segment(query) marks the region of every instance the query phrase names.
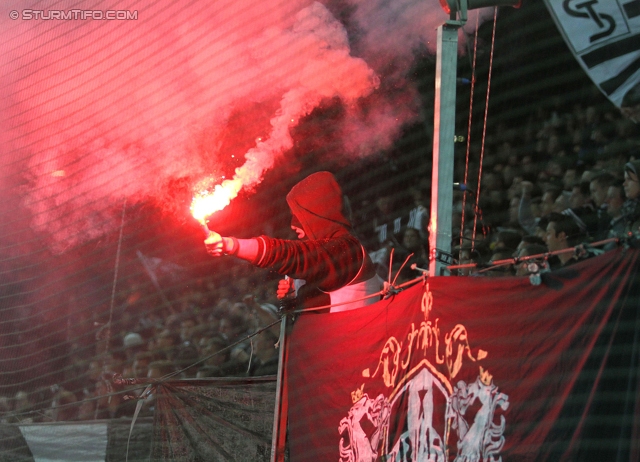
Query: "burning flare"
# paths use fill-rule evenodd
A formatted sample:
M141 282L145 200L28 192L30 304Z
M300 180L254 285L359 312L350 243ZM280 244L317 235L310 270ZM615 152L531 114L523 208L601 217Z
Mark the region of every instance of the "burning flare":
M282 39L298 54L306 56L304 62L292 73L276 67L272 74L263 77L268 81L276 81L288 88L282 96L279 107L270 120L271 129L267 137L258 139L255 146L245 153L245 163L235 170L234 177L214 186L211 178L205 179L196 186L191 208L192 215L203 224L206 217L226 207L238 194L240 189L251 190L261 182L265 172L273 167L277 159L294 145L289 130L321 104L323 100L338 97L348 106L377 89L380 82L378 77L362 58L351 57L346 30L322 4L315 2L297 14L295 23L292 27L281 32Z
M211 179L202 180L196 187L190 208L193 217L205 226L205 218L210 215L225 208L238 193L243 184L236 178L232 180L225 180L220 184L210 187Z

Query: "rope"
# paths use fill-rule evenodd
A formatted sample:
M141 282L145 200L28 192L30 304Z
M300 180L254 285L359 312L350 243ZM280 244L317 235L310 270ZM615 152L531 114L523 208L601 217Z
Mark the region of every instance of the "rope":
M108 321L106 325L107 333L105 343L104 355L108 354L111 337L111 329L115 299L116 290L119 268L119 263L121 251L121 247L123 238L123 232L125 220L126 206L127 201L125 197L123 204L121 219L121 223L119 232L119 236L114 267L114 276L111 295L109 315Z
M498 260L484 264L473 263L457 265L451 265L446 268L450 270L474 268L482 266L484 270L507 265L516 264L527 261L541 259L548 260L549 257L568 253L574 253L581 248L596 247L602 246L611 243L615 243L619 244L622 240L619 238L610 238L585 245L587 244L581 244L563 249L530 256L520 257L515 257L507 259Z
M470 142L471 138L472 116L473 103L475 87L476 75L477 41L478 42L479 15L476 15L476 24L474 36L473 54L471 80L469 113L467 136L464 182L466 186L468 183L469 162L470 154ZM462 204L462 210L460 232L460 247L459 260L462 256L462 248L464 236L465 213L466 207L466 200L467 196L466 191L463 193Z
M115 300L116 288L119 269L119 264L125 219L126 207L126 196L123 202L123 204L117 249L116 254L113 283L110 303L109 318L106 326L107 332L105 339L103 366L103 370L106 370L107 360L106 356L110 349L111 334L111 330ZM97 407L94 415L97 419Z
M475 249L475 242L479 205L479 201L481 189L481 183L483 159L484 156L486 133L489 101L490 95L491 80L495 42L497 18L497 13L498 9L496 5L494 8L494 17L492 34L492 38L489 67L484 117L480 159L478 177L478 184L476 194L474 220L474 224L472 232L472 250Z

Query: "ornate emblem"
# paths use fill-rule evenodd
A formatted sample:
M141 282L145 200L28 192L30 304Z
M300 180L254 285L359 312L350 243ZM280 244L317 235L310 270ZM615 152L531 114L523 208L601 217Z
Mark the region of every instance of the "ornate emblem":
M454 449L456 462L501 462L500 452L505 442L503 435L506 423L504 415L499 415L499 423L495 423L495 412L509 408L508 395L499 392L491 374L480 366L477 379L469 385L460 379L453 388L451 382L461 369L465 361L477 362L489 354L479 348L474 356L471 350L466 328L460 323L442 337L436 318L433 323L428 319L431 309L432 298L427 284L421 307L426 319L417 328L413 323L405 342L391 336L382 347L377 366L372 374L368 367L361 375L366 379L380 381L388 391L373 399L365 392L366 382L351 393L352 407L338 425L340 462L412 461L444 462L450 460L449 455Z

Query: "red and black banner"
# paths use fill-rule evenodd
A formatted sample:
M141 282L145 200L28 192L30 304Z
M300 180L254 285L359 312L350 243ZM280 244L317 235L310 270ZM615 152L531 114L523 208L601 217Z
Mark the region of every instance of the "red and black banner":
M640 396L638 377L640 321L638 273L639 251L621 249L542 276L542 284L533 286L527 278L436 277L367 308L339 313L302 315L294 325L287 368L289 379L289 444L291 460L376 461L444 461L637 460Z

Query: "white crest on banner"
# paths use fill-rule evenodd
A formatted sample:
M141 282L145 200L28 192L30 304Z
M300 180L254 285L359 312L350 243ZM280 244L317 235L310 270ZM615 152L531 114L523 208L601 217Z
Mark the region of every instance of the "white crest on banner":
M457 445L458 451L455 462L470 461L497 462L501 460L499 454L504 444L505 440L503 435L505 427L505 417L500 415L500 424L494 423L494 416L497 406L506 411L509 405L508 396L502 393L498 393L497 388L491 381L491 376L481 376L472 384L468 385L463 382L459 381L451 398L448 416L452 418L452 428L457 431L458 439ZM476 413L470 426L465 417L468 410L477 400L480 404L480 408Z
M352 407L338 425L340 462L373 462L377 460L400 462L446 462L454 442L457 448L455 462L501 462L500 452L505 442L504 433L506 422L501 413L497 424L495 419L498 408L504 411L509 407L508 396L499 392L492 375L480 366L478 378L470 385L459 379L454 389L450 382L460 371L464 362L478 362L489 354L480 348L475 355L471 352L466 327L457 323L450 332L442 335L438 325L438 319L430 320L433 300L427 283L421 304L424 320L418 327L413 323L405 341L400 341L393 336L389 337L381 349L378 365L373 373L369 368L362 371L363 378L381 380L388 391L372 399L364 391L366 382L351 393ZM445 375L438 370L444 368L449 372ZM420 359L412 365L411 358Z

